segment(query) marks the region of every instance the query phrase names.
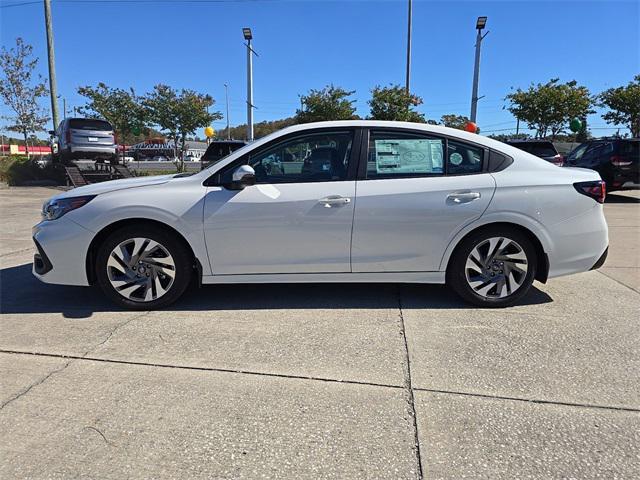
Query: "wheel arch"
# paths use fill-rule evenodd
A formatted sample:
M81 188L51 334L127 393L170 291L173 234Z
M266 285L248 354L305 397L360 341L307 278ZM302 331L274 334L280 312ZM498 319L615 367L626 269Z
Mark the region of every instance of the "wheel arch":
M142 224L152 225L160 227L169 231L183 244L189 253L194 263L193 267L197 275L198 285L201 285L202 273L202 266L191 245L183 235L177 230L166 223L160 221L147 218L128 218L116 221L102 228L93 238L89 246L86 257L86 273L89 284L92 285L96 282L95 264L98 248L106 239L113 232L121 228L132 225L140 226Z
M456 239L448 249L443 262L447 270L456 252L464 240L473 234L486 229L500 227L513 229L518 231L527 236L536 250L537 262L535 279L543 283L547 281L550 267L548 255L539 237L530 229L521 224L508 221L503 221L499 222L492 222L486 223L467 230L457 237Z

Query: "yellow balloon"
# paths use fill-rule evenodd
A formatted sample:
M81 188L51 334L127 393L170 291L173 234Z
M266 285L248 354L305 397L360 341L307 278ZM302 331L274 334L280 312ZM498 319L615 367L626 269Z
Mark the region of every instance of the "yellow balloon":
M215 134L215 130L211 127L209 126L204 129L204 133L206 137L210 138L214 136Z

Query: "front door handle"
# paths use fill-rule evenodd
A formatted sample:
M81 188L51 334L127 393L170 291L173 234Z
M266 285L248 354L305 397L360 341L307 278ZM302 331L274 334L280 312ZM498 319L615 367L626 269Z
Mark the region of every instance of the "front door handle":
M459 204L468 203L475 200L479 199L481 196L480 192L465 191L461 192L453 192L447 196L447 200L452 202L455 204Z
M339 195L334 195L325 197L317 201L321 204L326 208L331 208L334 206L339 206L348 204L351 202L351 198L347 197L343 197Z

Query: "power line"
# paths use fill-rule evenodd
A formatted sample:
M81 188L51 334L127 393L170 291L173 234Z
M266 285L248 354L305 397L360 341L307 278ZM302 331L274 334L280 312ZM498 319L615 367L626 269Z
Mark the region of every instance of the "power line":
M246 3L277 2L283 0L53 0L55 4L65 3L76 4L156 4L160 3L171 4L185 4L189 3L202 4L233 3ZM40 1L29 1L17 3L5 3L5 1L0 0L0 9L24 6L33 5L43 3Z

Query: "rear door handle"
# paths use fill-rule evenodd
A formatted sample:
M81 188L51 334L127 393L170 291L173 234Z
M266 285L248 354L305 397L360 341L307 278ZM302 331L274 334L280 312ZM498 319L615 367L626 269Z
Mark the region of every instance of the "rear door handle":
M325 197L317 201L320 203L326 208L332 208L333 206L337 206L349 204L351 202L351 198L347 197L343 197L339 195L334 195Z
M465 191L463 192L453 192L447 196L447 200L457 204L469 203L470 202L479 199L482 195L478 192Z

